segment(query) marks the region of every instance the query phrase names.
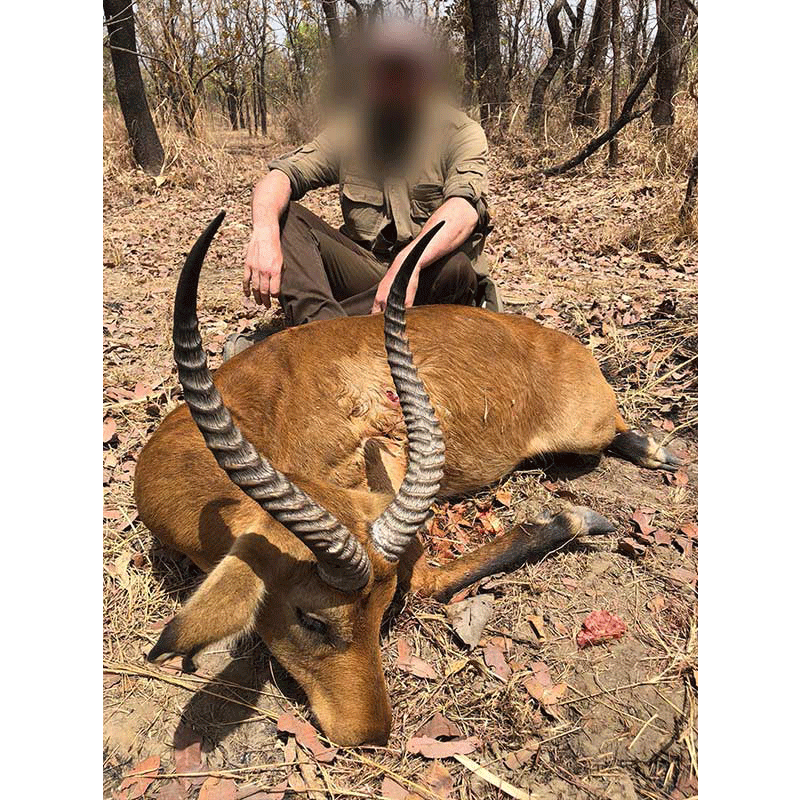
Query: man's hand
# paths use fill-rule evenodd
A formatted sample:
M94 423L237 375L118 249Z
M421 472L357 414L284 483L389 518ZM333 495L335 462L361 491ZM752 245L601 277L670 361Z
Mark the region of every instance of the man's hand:
M389 292L396 276L407 252L404 250L402 254L396 259L380 282L377 289L375 299L370 313L384 313ZM419 267L415 268L410 277L406 293L405 304L406 308L413 306L419 279Z
M478 213L470 202L460 197L453 197L445 201L431 216L414 239L405 246L395 258L386 274L379 283L371 313L382 313L385 309L389 291L400 266L411 251L419 239L440 221L447 223L437 233L428 245L419 260L410 278L405 301L406 308L413 305L418 287L420 271L457 249L464 243L475 228L478 221Z
M288 207L291 193L289 178L280 170L272 170L255 185L252 204L253 220L253 233L246 252L243 280L243 289L245 296L250 297L251 293L256 303L269 308L271 304L271 298L279 295L283 265L283 257L280 239L280 219Z
M279 232L260 228L254 230L246 252L245 264L243 280L243 292L248 297L253 296L255 302L269 308L271 304L270 297L277 297L279 293L283 266L283 257L280 243Z

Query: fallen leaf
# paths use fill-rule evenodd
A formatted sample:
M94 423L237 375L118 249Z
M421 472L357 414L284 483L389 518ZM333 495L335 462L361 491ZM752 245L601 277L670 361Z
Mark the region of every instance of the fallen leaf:
M133 392L133 399L141 399L147 396L150 390L148 386L140 382L135 385Z
M676 486L687 486L689 482L689 478L688 473L685 469L681 468L674 474L674 481Z
M641 543L630 537L624 537L618 541L618 551L634 559L638 559L646 553L646 547Z
M665 607L666 603L665 598L661 595L657 595L647 601L646 605L649 610L654 613L658 613L660 611Z
M697 574L695 571L686 569L681 567L676 567L669 574L671 580L680 585L687 584L694 586L697 581Z
M693 546L691 540L686 537L675 537L674 542L681 550L685 556L690 556L693 550Z
M496 492L495 497L498 503L506 507L510 507L512 502L512 493L507 490L501 489Z
M186 789L180 784L178 780L170 780L168 781L162 781L155 795L155 800L187 800L187 796Z
M483 647L484 660L487 666L501 681L506 682L511 674L511 670L500 647L490 644Z
M454 781L450 773L444 765L439 761L435 761L430 766L423 779L426 785L432 790L434 794L446 800L450 795L454 787Z
M697 540L698 536L698 526L693 523L688 523L680 527L680 531L684 533L688 538L692 539Z
M174 747L175 771L180 774L199 772L203 768L202 739L201 735L183 722L176 730L173 740ZM190 786L190 779L180 778L180 782L185 787Z
M406 747L407 752L413 754L419 754L426 758L433 759L449 757L456 754L466 755L474 751L480 744L480 740L475 737L470 737L463 739L454 739L446 741L440 741L426 736L421 737L413 737L408 740Z
M427 737L436 739L441 738L451 738L461 736L461 732L455 724L439 712L436 712L433 717L416 731L415 737Z
M446 607L446 612L454 630L463 643L471 650L479 643L483 629L491 616L493 605L493 597L484 594L472 597Z
M578 647L582 649L586 647L620 638L628 628L625 622L618 617L605 610L592 611L584 620L581 631L578 633L577 640Z
M655 543L658 545L670 545L672 542L672 535L666 531L662 529L655 530L653 535Z
M108 443L115 436L117 429L117 425L115 420L110 417L104 418L103 427L103 444Z
M266 789L246 785L238 787L237 794L237 800L283 800L288 786L288 781L285 780L274 787Z
M539 746L535 740L527 740L521 748L509 754L504 758L504 762L507 767L512 770L518 769L524 766L535 756Z
M202 785L198 796L198 800L236 800L236 794L237 794L235 781L231 779L213 777L209 777Z
M639 509L632 514L631 517L632 521L636 524L640 532L645 535L652 533L655 529L650 524L651 516L645 513L643 509Z
M311 752L318 761L328 763L334 761L338 749L331 747L327 747L320 742L316 730L310 724L299 719L290 712L286 712L277 719L276 726L278 731L293 734L298 742Z
M409 796L409 792L396 782L386 775L381 786L381 797L390 800L406 800Z
M397 641L397 667L420 678L435 679L438 677L436 672L432 666L426 661L416 656L411 654L411 649L407 640L403 637L399 637Z
M147 758L140 762L131 770L129 775L122 780L119 787L119 796L121 800L136 800L143 796L155 778L160 766L160 758L157 754Z
M546 641L547 635L543 616L538 614L526 616L526 619L530 624L541 641Z

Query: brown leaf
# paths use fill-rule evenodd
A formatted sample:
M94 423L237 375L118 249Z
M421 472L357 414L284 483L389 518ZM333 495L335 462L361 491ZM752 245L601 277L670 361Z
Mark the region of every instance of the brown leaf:
M547 633L543 616L539 614L526 616L526 619L530 624L541 641L546 641L547 637Z
M390 800L406 800L409 796L409 792L396 782L386 775L381 786L381 797Z
M424 736L422 737L413 737L408 740L406 748L407 752L413 754L419 754L426 758L432 759L449 757L456 754L466 755L474 751L480 744L480 740L475 737L469 737L465 739L455 739L447 741L441 741Z
M507 767L512 770L518 769L524 766L535 756L539 746L535 740L529 740L524 743L523 747L509 754L504 758L504 762Z
M299 719L290 712L286 712L278 718L276 724L278 731L294 734L298 742L311 752L317 760L328 763L335 759L337 752L337 748L327 747L320 742L316 731L310 724Z
M117 430L117 423L112 417L106 417L103 422L103 444L110 442L115 435Z
M417 737L427 737L436 739L441 738L451 738L461 736L461 732L455 724L439 712L436 712L430 720L419 728L414 735Z
M655 530L653 535L655 543L658 545L670 545L672 542L672 535L666 531L662 529Z
M658 613L660 611L665 607L666 603L665 599L663 595L657 595L647 601L646 605L649 610L654 613Z
M680 548L684 555L688 556L692 555L693 547L691 540L685 537L675 537L675 541L676 545Z
M498 503L506 507L510 507L512 502L512 494L510 491L503 489L496 491L495 498Z
M625 621L605 610L592 611L584 620L582 628L577 637L577 644L579 648L583 648L621 638L627 628Z
M639 509L632 514L631 519L637 526L640 532L645 535L652 533L655 529L650 525L651 515L646 514L643 509Z
M133 392L133 399L141 399L147 396L150 390L148 386L140 382L135 385Z
M237 800L283 800L288 786L288 781L285 780L274 787L266 789L246 785L238 787L237 794Z
M696 571L686 569L681 567L676 567L669 574L671 580L680 585L688 584L694 586L697 581L697 575Z
M187 797L186 790L177 780L162 781L155 795L155 800L186 800Z
M121 800L136 800L143 796L153 781L157 773L160 766L160 758L157 754L147 758L137 764L131 771L128 776L124 778L120 784L119 789Z
M173 741L174 747L175 771L180 774L199 772L203 768L202 736L183 722L176 730ZM191 779L183 778L180 780L183 786L188 787Z
M399 637L397 641L397 667L420 678L435 679L438 677L436 672L432 666L426 661L412 654L410 645L405 637Z
M424 777L425 784L432 790L434 794L446 800L450 795L454 787L454 781L450 773L444 765L438 761L434 761L430 766Z
M213 777L209 777L202 785L198 796L198 800L236 800L236 794L237 794L235 781L231 779Z
M646 552L646 547L641 543L630 537L623 537L618 543L618 551L632 558L637 559L644 555Z
M674 475L674 482L676 486L687 486L689 482L689 478L688 473L684 468L679 468Z
M483 647L484 660L487 666L501 681L506 682L511 674L511 670L500 647L490 644Z
M493 604L493 598L485 594L474 596L457 603L447 606L445 610L456 633L463 643L470 649L476 647L480 640L483 629L491 616Z
M698 526L694 523L688 523L680 527L680 531L684 533L689 539L697 540L698 536Z

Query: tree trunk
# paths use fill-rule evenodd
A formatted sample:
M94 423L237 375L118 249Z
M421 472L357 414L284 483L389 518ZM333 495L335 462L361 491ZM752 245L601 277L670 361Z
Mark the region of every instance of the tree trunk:
M564 0L556 0L549 11L546 19L552 42L552 52L545 66L535 81L533 86L526 124L529 129L536 129L543 119L545 94L552 80L564 59L566 52L566 47L558 18L564 4Z
M338 58L340 54L341 44L341 25L338 17L337 0L320 0L323 10L331 44L331 50L334 58Z
M237 105L236 96L234 87L226 84L224 89L226 101L226 107L229 120L233 130L237 130L239 126L238 124Z
M475 104L477 100L477 83L475 53L475 38L470 8L468 0L462 0L462 24L464 40L464 62L465 68L464 83L462 93L462 103L466 108Z
M611 0L611 41L613 56L612 76L609 119L609 128L619 116L619 89L622 62L621 43L620 0ZM609 141L608 160L608 167L616 167L619 160L618 140L615 136Z
M662 133L674 123L674 114L673 103L680 79L683 29L687 11L685 0L660 0L656 44L659 60L656 76L655 95L651 118L654 129Z
M507 89L502 70L502 61L500 47L500 26L497 0L469 0L474 36L475 60L475 68L481 107L480 111L481 121L485 124L492 115L497 113L501 104L508 99Z
M603 71L608 48L610 20L609 8L610 0L596 0L588 43L579 67L577 82L582 89L576 101L573 123L578 126L597 128L600 121L601 92L599 81Z
M577 44L579 40L582 29L585 11L586 0L580 0L574 13L572 11L568 3L565 4L565 9L570 19L572 27L567 43L564 64L564 86L568 94L572 95L575 88L575 61Z
M164 161L164 153L150 113L138 60L132 4L131 0L104 0L104 11L108 32L116 89L136 163L149 175L159 175Z

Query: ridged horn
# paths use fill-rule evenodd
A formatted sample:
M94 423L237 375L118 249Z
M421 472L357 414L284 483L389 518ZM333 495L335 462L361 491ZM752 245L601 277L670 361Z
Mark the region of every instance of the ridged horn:
M409 254L396 276L388 296L384 318L384 337L388 360L397 395L402 409L408 437L408 464L405 476L393 501L371 526L371 533L374 546L387 560L394 562L398 559L425 521L439 489L443 474L445 448L441 429L427 393L414 365L406 333L405 296L410 277L427 245L444 224L443 220L421 238Z
M197 241L188 256L180 276L175 299L173 333L174 355L186 403L207 445L219 465L234 483L305 544L316 555L319 575L327 584L344 591L358 590L366 584L371 574L371 565L364 547L342 524L270 464L243 435L233 420L213 382L202 344L196 312L198 281L203 262L211 242L225 215L224 210L212 222Z

